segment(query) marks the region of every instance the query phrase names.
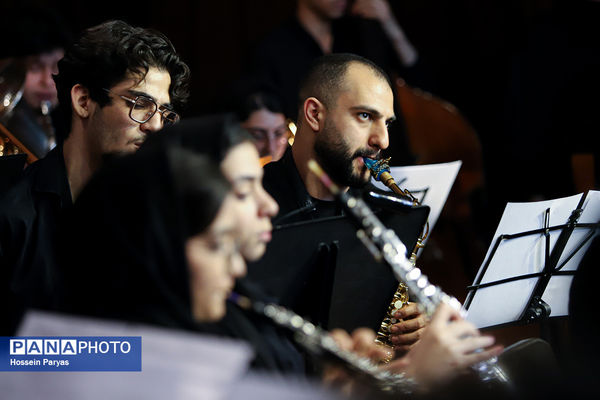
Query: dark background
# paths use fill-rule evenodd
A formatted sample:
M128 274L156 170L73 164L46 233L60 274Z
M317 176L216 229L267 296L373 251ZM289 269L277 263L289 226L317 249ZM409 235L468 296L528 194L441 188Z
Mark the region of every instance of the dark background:
M428 63L435 81L434 87L436 94L458 106L476 124L490 113L490 109L501 102L512 57L526 46L530 31L545 20L565 1L549 0L390 0L393 10L408 36ZM73 33L109 19L118 18L135 25L158 29L167 35L192 68L193 76L192 102L187 114L202 114L214 110L214 103L231 80L238 77L247 65L253 47L265 34L291 16L295 7L295 0L222 0L216 1L190 0L148 1L140 2L118 1L39 0L28 2L51 7L60 13ZM5 0L7 4L23 4L23 1ZM579 0L570 0L565 3L577 3Z

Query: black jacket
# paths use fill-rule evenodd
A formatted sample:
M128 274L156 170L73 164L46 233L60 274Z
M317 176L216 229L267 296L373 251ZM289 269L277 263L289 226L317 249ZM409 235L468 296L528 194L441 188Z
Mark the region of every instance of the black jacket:
M19 181L5 193L0 202L0 271L1 275L3 315L8 317L3 319L1 328L4 333L10 333L20 317L22 306L33 306L46 308L50 306L54 288L57 237L65 211L73 206L62 150L59 146L53 150L44 158L28 167Z

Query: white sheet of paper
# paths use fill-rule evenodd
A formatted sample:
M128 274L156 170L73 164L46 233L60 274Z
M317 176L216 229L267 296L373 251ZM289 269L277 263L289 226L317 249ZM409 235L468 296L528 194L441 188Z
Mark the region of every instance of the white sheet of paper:
M276 374L267 374L263 372L251 372L238 381L227 398L227 400L279 400L283 399L288 400L344 400L348 397L343 395L333 387L329 388L324 385L317 379L309 380L301 376Z
M477 290L474 295L470 293L472 300L468 310L468 319L480 328L513 322L521 316L534 289L538 278L531 278L512 282ZM550 209L549 226L564 225L580 201L582 194L547 201L524 203L508 203L505 209L491 244L477 276L481 276L485 264L489 258L498 237L503 234L513 234L544 228L545 209ZM481 283L493 282L501 279L543 271L545 263L546 239L541 233L502 241L482 278ZM569 290L572 276L554 276L550 281L541 299L551 306L551 316L567 315ZM590 191L584 204L584 211L579 219L578 223L595 223L600 221L600 192ZM566 246L559 264L579 245L588 231L584 229L575 229ZM590 240L561 270L575 270L592 240ZM551 252L561 231L550 231L550 240L549 251Z
M430 207L430 213L428 219L430 232L432 231L446 201L459 170L462 164L462 160L452 162L436 164L393 167L390 168L390 173L394 178L398 186L402 189L408 189L422 204ZM372 180L372 183L379 188L389 190L386 186L379 182Z
M142 336L142 372L7 372L0 374L0 387L5 398L42 399L130 399L134 398L151 399L226 399L233 386L246 373L253 352L245 343L206 335L122 322L70 316L36 311L28 313L18 332L18 336Z

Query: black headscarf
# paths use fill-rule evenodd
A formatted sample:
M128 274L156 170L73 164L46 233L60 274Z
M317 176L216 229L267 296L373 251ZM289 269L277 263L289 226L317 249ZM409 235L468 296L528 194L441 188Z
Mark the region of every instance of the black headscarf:
M252 137L246 130L241 127L233 114L218 114L202 117L185 119L178 123L161 130L158 134L154 135L147 140L142 147L147 149L175 144L196 153L210 157L216 164L220 164L226 156L229 150L238 145L247 141L252 143Z
M232 303L228 303L226 316L221 320L215 323L197 324L194 329L221 336L227 336L244 340L250 343L256 352L256 356L253 362L253 367L275 371L303 373L305 368L304 362L301 355L289 339L287 332L283 332L261 317L240 308ZM242 128L232 114L223 114L199 118L186 119L173 126L167 128L147 140L140 151L162 147L174 144L185 148L197 154L208 156L216 165L220 165L223 160L231 149L242 143L252 141L250 134ZM249 282L242 277L236 281L235 291L257 300L270 301L260 287Z
M173 145L140 150L135 154L114 161L95 176L82 192L75 205L64 235L66 239L61 253L64 273L61 304L61 310L109 318L117 318L189 329L194 329L195 323L191 314L189 277L184 248L186 239L206 229L216 215L230 186L213 162L204 157Z

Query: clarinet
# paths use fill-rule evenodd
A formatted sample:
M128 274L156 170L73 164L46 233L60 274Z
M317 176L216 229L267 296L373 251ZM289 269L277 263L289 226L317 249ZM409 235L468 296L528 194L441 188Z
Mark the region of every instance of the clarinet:
M295 341L315 356L333 361L344 366L366 380L377 388L385 392L409 395L413 393L417 385L415 381L403 373L397 373L382 369L368 358L360 356L352 352L341 349L329 333L285 307L272 303L266 303L254 300L232 291L228 299L243 309L251 311L266 318L276 325L291 331L294 335Z
M315 161L311 160L308 164L309 168L342 204L359 226L357 235L366 246L376 259L383 259L392 269L397 279L405 283L410 292L428 315L432 315L438 305L443 302L460 311L464 318L466 313L457 299L445 293L438 287L430 283L426 275L422 273L420 269L414 266L406 256L406 247L398 237L393 230L386 228L364 201L360 198L355 197L339 189ZM509 385L510 383L506 374L497 363L497 356L479 363L472 366L483 382L497 381Z

